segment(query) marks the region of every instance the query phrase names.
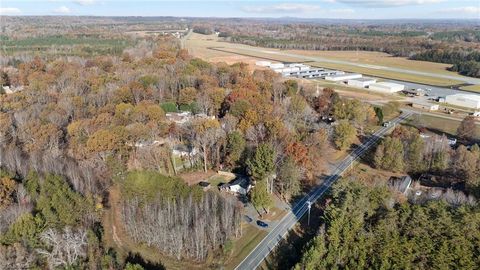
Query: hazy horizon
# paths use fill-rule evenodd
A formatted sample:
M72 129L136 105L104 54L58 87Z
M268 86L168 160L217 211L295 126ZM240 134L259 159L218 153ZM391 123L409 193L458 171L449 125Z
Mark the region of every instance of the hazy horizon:
M53 16L58 15L67 16L136 17L162 17L169 16L173 17L220 18L267 18L330 19L367 20L415 19L438 20L445 19L480 20L480 3L475 0L463 0L459 1L449 0L326 0L297 2L293 1L210 1L206 2L196 1L141 1L75 0L71 1L59 0L34 1L30 0L16 1L4 0L0 4L0 15L27 16Z

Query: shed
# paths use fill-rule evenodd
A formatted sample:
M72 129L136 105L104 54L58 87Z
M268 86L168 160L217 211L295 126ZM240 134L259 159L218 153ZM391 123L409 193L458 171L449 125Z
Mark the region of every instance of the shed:
M416 108L429 111L437 111L439 109L439 105L437 104L426 103L414 102L413 104L412 102L412 107L415 108Z
M202 181L197 184L205 191L209 190L211 186L212 185L208 182Z

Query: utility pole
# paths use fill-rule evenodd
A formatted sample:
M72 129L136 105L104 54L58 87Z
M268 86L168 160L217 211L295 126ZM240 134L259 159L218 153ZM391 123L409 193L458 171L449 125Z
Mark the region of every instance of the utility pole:
M312 202L308 200L306 203L308 208L308 227L310 224L310 213Z

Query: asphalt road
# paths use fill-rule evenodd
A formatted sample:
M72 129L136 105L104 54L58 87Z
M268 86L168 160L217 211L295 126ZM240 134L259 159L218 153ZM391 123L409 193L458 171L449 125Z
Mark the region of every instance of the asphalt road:
M252 51L256 52L260 51L264 53L275 55L279 55L301 59L308 61L333 63L345 65L345 64L359 67L384 70L402 73L418 75L431 77L436 78L448 79L460 81L471 84L480 84L480 79L463 76L459 76L426 72L384 66L363 64L359 63L354 63L347 61L338 60L330 59L322 57L314 56L308 56L297 54L282 52L272 51L261 48L257 48L253 49L246 47L247 48L242 47L242 50Z
M288 232L293 228L298 221L308 210L307 202L309 201L313 203L317 201L332 185L337 180L343 175L353 163L356 160L360 157L384 135L394 126L412 115L412 112L404 112L398 117L391 121L391 125L387 127L383 127L376 132L365 142L349 154L345 159L341 161L326 180L315 188L306 196L299 200L287 214L271 230L267 235L235 269L242 270L247 270L256 269Z

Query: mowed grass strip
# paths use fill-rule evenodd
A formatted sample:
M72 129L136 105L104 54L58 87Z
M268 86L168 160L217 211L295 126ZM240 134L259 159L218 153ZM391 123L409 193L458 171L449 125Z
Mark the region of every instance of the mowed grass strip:
M424 127L438 132L442 132L446 134L455 136L457 133L457 129L461 122L460 120L458 121L430 115L421 114L417 116L413 120L409 122L409 124L418 127ZM476 128L476 134L480 134L480 127L477 123Z
M285 50L285 52L308 56L319 57L344 61L348 61L357 64L361 64L405 69L409 70L424 71L441 74L456 76L459 75L455 72L449 71L446 69L452 65L448 64L436 63L426 61L410 60L404 57L396 57L383 52L361 51L323 51L301 50Z
M480 92L480 85L472 85L468 86L460 87L460 89L468 91L479 92Z
M244 258L248 256L248 254L267 236L268 232L264 230L260 230L251 225L247 225L243 230L243 236L234 242L233 249L229 260L226 265L226 269L234 269Z
M216 37L197 35L193 35L187 43L189 50L196 51L200 53L197 57L202 57L202 54L207 57L212 57L216 54L224 55L229 53L282 62L305 62L305 59L300 57L294 57L282 55L283 52L288 53L294 53L309 56L316 56L340 60L348 60L355 64L376 65L408 69L412 70L425 71L442 74L458 75L455 73L444 70L449 65L420 61L414 61L403 58L391 57L386 57L387 54L367 52L359 52L358 57L354 57L352 54L358 55L350 51L329 52L315 51L296 51L289 50L285 51L268 48L264 48L219 41ZM360 73L371 76L407 81L417 83L439 86L447 86L461 84L463 81L420 75L384 70L377 68L361 67L353 65L333 63L329 62L308 62L309 65ZM208 47L218 47L217 50L208 49ZM370 56L373 60L368 60Z

